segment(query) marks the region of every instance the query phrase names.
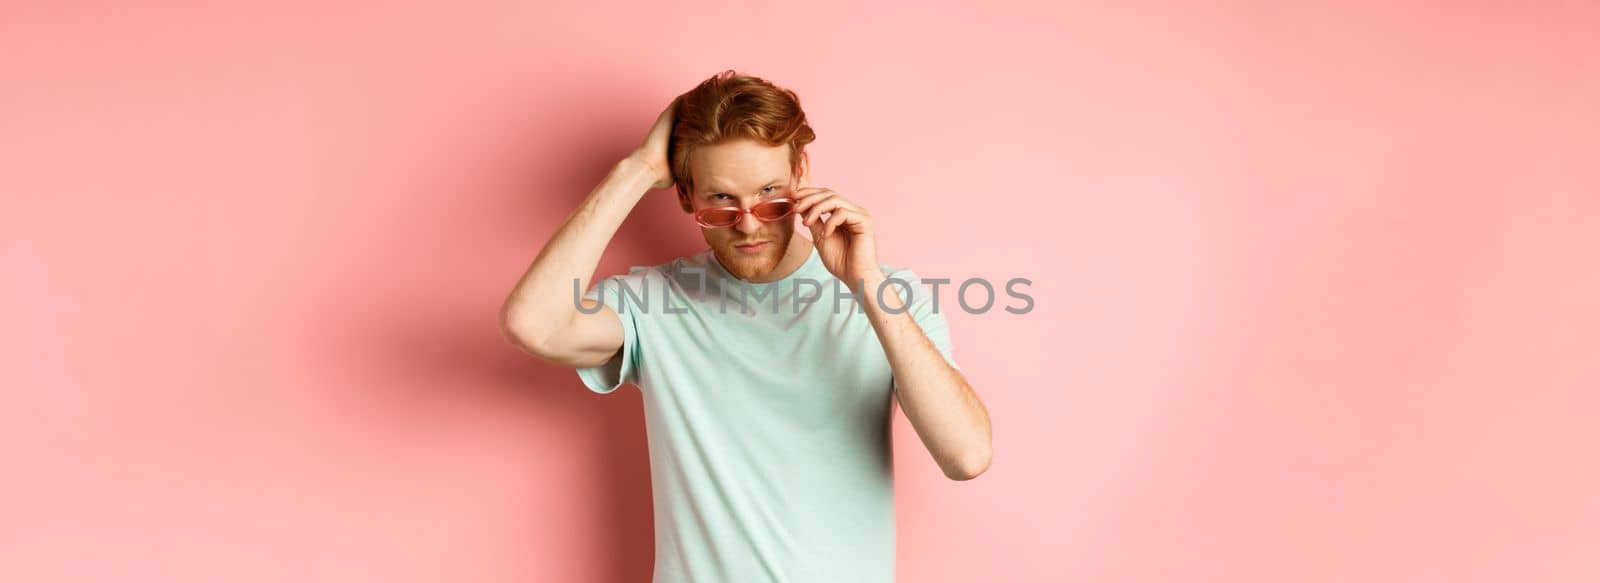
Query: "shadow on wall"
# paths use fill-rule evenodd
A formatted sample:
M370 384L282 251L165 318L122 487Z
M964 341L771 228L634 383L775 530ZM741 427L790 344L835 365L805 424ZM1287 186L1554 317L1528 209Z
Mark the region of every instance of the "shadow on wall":
M657 103L639 98L637 84L624 87L578 87L550 102L553 91L541 91L540 103L528 105L540 118L510 123L502 139L514 142L494 151L505 155L469 172L489 184L486 191L462 192L462 184L430 185L472 207L446 224L441 220L408 237L434 237L450 248L443 256L474 260L479 266L449 265L450 260L413 262L400 272L409 281L407 314L365 314L365 322L354 322L362 341L389 349L366 351L385 361L364 364L407 375L403 384L425 394L388 395L384 398L451 406L469 403L498 410L511 406L527 423L556 424L566 433L560 443L528 443L525 451L535 460L539 450L559 449L592 461L604 474L596 476L550 475L537 464L528 465L541 473L529 482L568 481L601 485L570 514L593 520L578 531L595 533L589 544L607 557L604 583L649 581L654 563L649 461L641 395L632 384L606 396L592 393L583 386L574 371L524 354L501 337L497 320L500 303L562 221L603 178L612 164L635 148L670 96ZM698 228L678 206L674 189L648 192L615 235L590 283L611 274L625 273L630 265L652 266L705 248ZM514 520L519 538L531 531L547 535L573 529L530 511ZM524 548L513 559L530 570L553 560L550 549ZM511 510L550 507L549 501L532 501ZM350 324L347 305L339 307L340 318ZM371 290L376 282L354 282Z
M603 461L604 475L596 477L607 491L594 493L597 506L579 514L594 517L602 537L596 547L612 552L605 583L635 583L651 579L654 541L649 460L641 397L638 388L629 384L608 395L596 395L584 387L573 370L540 361L509 346L490 328L484 353L497 355L501 377L494 386L527 395L538 406L572 418L572 444L592 444L590 454ZM560 226L562 220L590 193L617 160L634 149L671 96L666 94L658 103L637 98L637 85L569 92L566 105L545 105L546 111L558 115L579 115L606 123L577 124L571 132L535 131L541 147L558 147L567 151L521 171L538 184L526 192L551 192L549 196L518 196L533 208L518 217L533 217L520 227L528 234L525 260L510 277L514 280ZM653 266L705 248L699 229L678 204L674 187L647 192L613 237L588 285L608 275L626 273L630 266ZM594 96L604 94L619 99L597 111ZM560 528L533 517L538 528Z

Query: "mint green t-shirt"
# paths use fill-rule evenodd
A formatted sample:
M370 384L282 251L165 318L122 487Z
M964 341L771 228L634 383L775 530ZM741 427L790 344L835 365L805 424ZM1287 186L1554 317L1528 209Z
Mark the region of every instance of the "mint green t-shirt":
M599 300L617 313L625 331L622 349L608 364L576 371L591 391L609 394L625 382L638 386L645 410L655 513L655 559L653 583L893 583L895 564L895 518L890 430L893 381L890 365L863 308L823 265L815 248L801 267L780 281L757 284L735 278L706 250L693 256L599 281L584 297ZM954 366L946 321L928 285L913 272L883 265L884 274L906 283L884 288L884 294L897 293L937 349Z

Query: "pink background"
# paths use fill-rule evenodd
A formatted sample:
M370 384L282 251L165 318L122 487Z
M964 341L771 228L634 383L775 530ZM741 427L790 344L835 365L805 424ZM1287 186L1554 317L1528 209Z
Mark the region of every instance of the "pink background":
M994 417L995 462L974 482L944 480L903 417L896 420L901 581L1352 582L1597 581L1600 566L1600 6L1592 2L1343 3L1344 7L1109 3L867 6L863 3L649 3L555 7L506 2L279 2L226 8L205 3L34 2L0 7L0 297L6 330L0 352L0 581L594 581L645 582L652 557L648 466L638 391L589 395L573 373L519 354L496 330L497 306L553 229L676 94L726 67L764 76L798 91L820 137L813 147L814 176L875 212L883 260L936 277L1033 278L1031 315L950 313L956 352ZM699 250L697 232L662 190L649 196L608 251L602 275Z

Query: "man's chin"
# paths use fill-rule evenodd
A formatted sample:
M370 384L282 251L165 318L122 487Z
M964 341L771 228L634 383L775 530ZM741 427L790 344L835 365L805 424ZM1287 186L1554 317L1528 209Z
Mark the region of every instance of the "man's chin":
M717 253L729 273L740 279L748 280L766 275L776 268L782 255L771 253L764 253L754 256L738 252L737 250L724 250Z

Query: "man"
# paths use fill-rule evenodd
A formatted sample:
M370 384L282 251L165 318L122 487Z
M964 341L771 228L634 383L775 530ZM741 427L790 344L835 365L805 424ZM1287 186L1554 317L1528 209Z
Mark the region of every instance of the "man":
M864 209L828 188L810 187L804 146L815 138L793 93L763 80L724 71L679 97L661 114L638 149L618 163L554 234L503 305L501 322L507 337L528 353L574 368L590 391L609 393L625 382L640 387L646 412L656 526L655 583L893 582L895 541L890 428L893 400L899 404L946 477L965 481L985 472L992 454L988 413L953 361L946 323L928 286L913 273L877 263L872 216ZM579 300L610 238L645 192L676 185L686 228L700 228L709 249L645 270L604 279ZM809 228L811 238L795 236L796 221Z

